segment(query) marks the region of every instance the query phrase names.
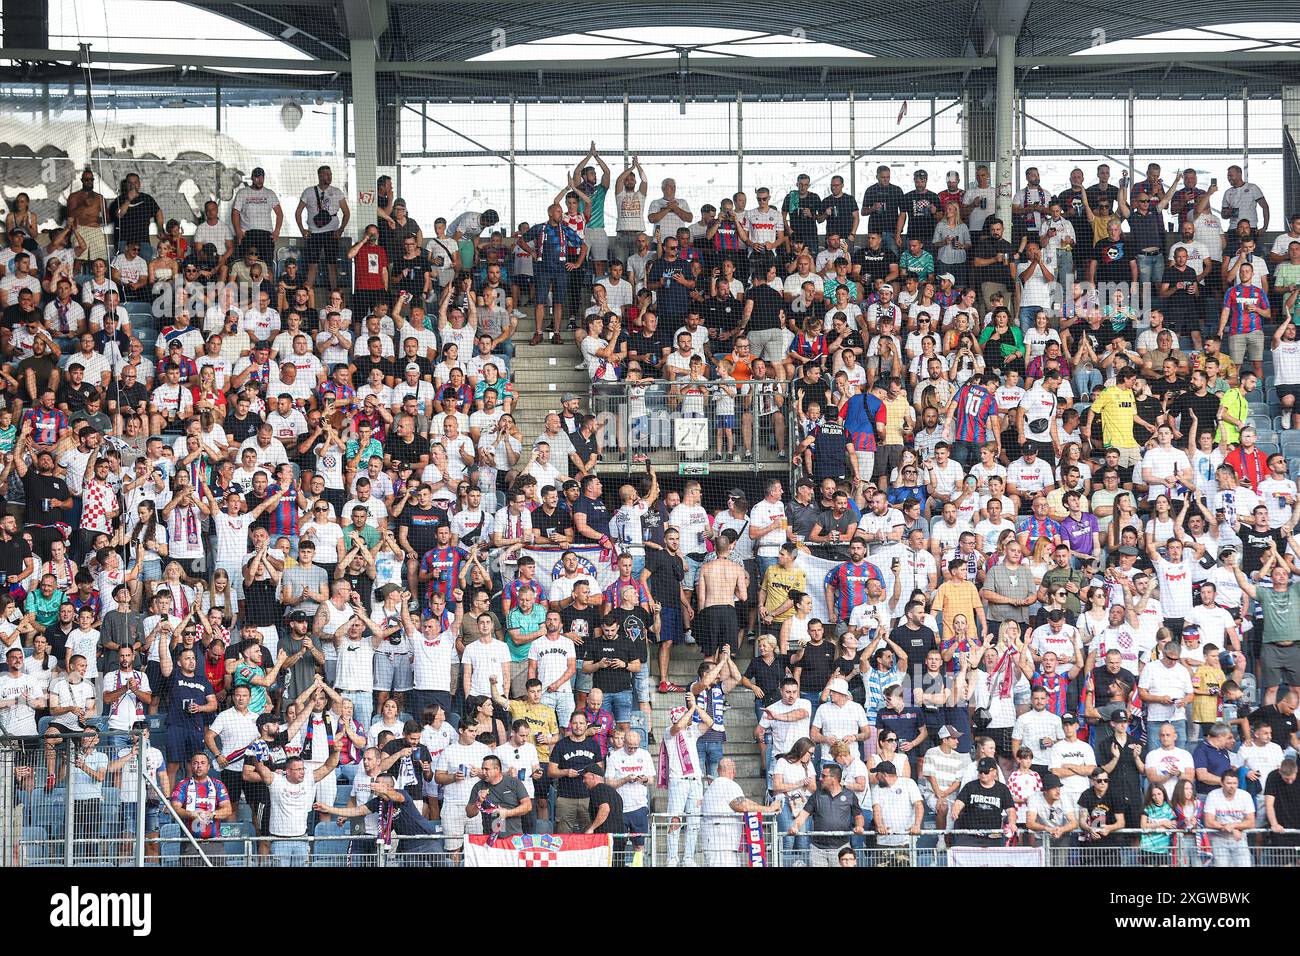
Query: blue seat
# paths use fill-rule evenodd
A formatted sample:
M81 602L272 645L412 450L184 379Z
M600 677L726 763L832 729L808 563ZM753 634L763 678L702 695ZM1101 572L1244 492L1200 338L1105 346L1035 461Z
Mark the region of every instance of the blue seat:
M247 857L258 853L255 839L257 835L255 825L250 821L238 821L231 823L223 823L220 828L228 860L228 865L237 866L245 866Z
M250 806L246 803L241 802L236 809L235 822L253 822L252 811Z
M161 857L164 866L179 866L180 851L181 847L179 841L185 837L185 833L181 826L175 823L161 824L159 835L161 842Z
M1257 439L1257 443L1261 444L1266 443L1278 444L1278 434L1271 426L1256 427Z
M1280 445L1275 441L1259 441L1256 446L1264 455L1269 456L1276 454L1280 452Z
M1278 433L1278 439L1280 447L1290 457L1300 451L1300 431L1286 430Z
M313 831L316 841L313 845L313 854L312 865L318 867L336 867L345 866L350 844L351 826L349 821L324 821L317 823Z
M104 839L117 841L128 835L123 832L120 809L121 803L121 794L119 788L115 787L103 786L101 790L101 835ZM118 853L121 845L115 842L107 845L104 850L111 855Z
M47 862L49 849L48 842L49 837L46 828L41 826L23 826L22 831L22 861L24 866L41 866Z
M1294 480L1300 478L1300 458L1293 458L1288 461L1288 476Z

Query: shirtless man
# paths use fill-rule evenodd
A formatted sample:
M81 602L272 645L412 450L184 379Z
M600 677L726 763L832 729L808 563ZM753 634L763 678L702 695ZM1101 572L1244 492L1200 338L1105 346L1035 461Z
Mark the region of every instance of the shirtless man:
M715 540L715 559L701 564L696 581L696 592L698 611L693 633L705 658L713 660L719 649L735 640L739 649L741 635L736 607L746 602L748 591L748 576L741 564L729 559L736 540L735 532L723 531Z
M104 198L94 187L94 174L89 168L81 172L81 189L70 191L67 203L67 218L84 245L84 258L78 262L88 272L89 266L97 257L107 259L107 245L102 226L105 220Z

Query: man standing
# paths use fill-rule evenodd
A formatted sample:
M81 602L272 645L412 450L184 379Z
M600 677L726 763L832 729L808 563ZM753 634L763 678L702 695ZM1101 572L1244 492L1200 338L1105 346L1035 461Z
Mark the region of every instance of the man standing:
M314 769L309 782L306 765L301 756L289 756L283 772L274 772L261 761L254 762L252 766L263 785L267 787L270 797L269 833L273 838L271 849L278 866L307 866L310 846L306 840L309 818L314 806L316 784L336 771L342 741L337 739L330 744L330 755L327 761Z
M571 715L566 737L551 749L546 770L548 777L556 782L555 821L555 833L585 833L591 823L588 787L581 774L589 764L596 763L600 757L598 744L590 734L587 717L583 711L576 711Z
M1211 833L1214 867L1249 867L1254 866L1246 832L1255 826L1255 804L1250 795L1239 789L1238 772L1232 769L1222 775L1220 788L1212 791L1205 797L1204 810L1205 826Z
M1238 270L1238 280L1224 295L1218 330L1219 338L1227 335L1228 353L1233 362L1240 366L1249 358L1257 377L1264 375L1262 362L1264 347L1263 320L1272 318L1268 292L1253 283L1254 269L1249 263L1242 263Z
M1177 746L1182 747L1187 739L1186 707L1194 699L1194 690L1189 669L1181 664L1181 645L1171 639L1164 645L1159 663L1148 664L1141 672L1138 685L1139 696L1147 706L1147 719L1153 723L1162 723L1172 726L1175 732ZM1149 747L1152 751L1158 746L1155 740L1149 740Z
M699 710L696 695L686 694L686 704L673 707L669 713L670 724L660 745L657 785L668 790L667 812L674 815L668 835L668 866L678 866L683 824L686 829L685 853L680 865L694 866L703 794L702 782L704 766L699 756L697 744L699 737L711 729L714 722L709 712Z
M809 865L816 867L837 867L839 851L846 841L843 834L851 830L854 834L865 835L865 819L856 794L842 786L843 768L832 762L821 768L819 786L795 818L788 831L789 836L798 836L805 822L811 818L813 823L810 847ZM889 761L885 761L877 767L878 774L883 769L894 770Z
M173 810L197 840L203 841L202 850L208 857L225 855L224 845L220 840L221 821L233 819L234 811L227 791L221 781L209 777L209 757L201 751L193 753L189 760L190 775L180 780L169 797ZM180 847L181 857L197 855L199 851L194 843L186 840Z
M81 261L87 265L97 259L108 259L107 246L103 231L106 214L103 196L96 190L93 172L87 167L81 173L79 190L70 191L67 200L67 219L73 226L77 236L84 248Z
M606 761L605 782L617 791L622 800L623 819L629 833L645 835L649 832L649 789L654 783L654 765L648 752L641 747L641 736L638 730L628 730L624 737L624 747L610 752ZM634 840L639 849L645 840Z
M1264 558L1259 577L1269 580L1269 586L1253 583L1236 563L1232 570L1245 596L1260 603L1263 614L1261 669L1261 685L1265 690L1264 703L1268 704L1276 700L1279 687L1284 681L1290 687L1300 686L1300 583L1293 583L1287 563L1279 559L1278 550L1272 549Z
M483 757L478 780L471 789L465 807L465 815L471 819L482 816L482 832L504 836L522 834L524 818L532 812L533 802L524 784L516 774L503 775L501 759L494 754Z
M252 247L263 262L271 262L274 257L274 244L278 240L283 223L284 216L279 199L275 192L265 186L265 170L260 166L254 168L250 175L250 184L241 188L236 192L231 205L231 222L237 243L242 250Z
M779 801L766 806L744 796L742 789L735 779L736 771L735 760L725 756L718 764L717 773L704 795L701 810L703 822L703 842L707 867L732 867L748 865L741 855L743 813L777 813L780 808Z
M307 239L305 257L308 264L306 283L309 288L315 288L320 264L326 264L330 289L337 289L338 239L342 236L351 217L350 207L342 190L332 184L332 170L327 164L317 169L318 183L304 190L295 212L295 219L301 234ZM304 221L304 213L308 214L308 219Z
M117 198L114 211L115 217L115 244L119 252L131 243L139 243L142 248L150 247L150 225L155 224L159 238L165 235L164 218L160 207L152 196L141 191L141 180L137 173L127 173L123 183L123 192Z

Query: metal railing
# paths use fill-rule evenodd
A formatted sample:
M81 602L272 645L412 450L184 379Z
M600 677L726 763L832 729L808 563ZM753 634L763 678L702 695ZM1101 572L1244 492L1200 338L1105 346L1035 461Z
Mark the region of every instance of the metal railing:
M688 380L680 377L674 382L656 380L594 384L590 408L597 419L604 464L630 471L649 463L659 466L676 464L681 475L707 475L711 470L744 471L788 466L792 447L797 445L798 415L790 381Z

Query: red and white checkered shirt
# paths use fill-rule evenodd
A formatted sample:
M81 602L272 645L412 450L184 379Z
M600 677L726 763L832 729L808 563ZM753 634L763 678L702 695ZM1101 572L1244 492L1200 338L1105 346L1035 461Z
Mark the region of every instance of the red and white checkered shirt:
M106 483L91 478L86 480L83 490L83 507L81 521L81 529L96 532L109 532L111 528L111 517L116 511L116 499L113 489Z

